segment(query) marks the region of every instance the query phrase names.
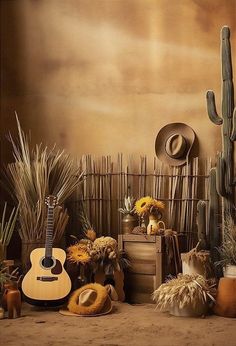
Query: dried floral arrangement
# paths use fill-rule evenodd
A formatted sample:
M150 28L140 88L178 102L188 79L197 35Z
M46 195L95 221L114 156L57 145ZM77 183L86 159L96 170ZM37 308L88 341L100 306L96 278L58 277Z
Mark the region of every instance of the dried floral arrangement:
M209 285L207 280L203 276L199 275L187 275L179 274L177 277L161 285L158 289L154 291L152 295L153 299L157 303L157 307L162 311L168 311L172 308L177 305L181 309L182 309L190 305L194 308L201 303L207 303L209 300L214 301L215 289Z
M19 205L19 218L20 228L19 233L22 240L30 240L43 239L45 235L46 208L45 201L46 196L50 194L57 196L59 205L62 205L80 183L83 179L83 175L78 167L69 156L62 151L53 149L51 150L41 144L35 146L31 151L29 138L24 133L21 128L17 115L16 116L18 132L18 142L14 141L11 135L10 136L15 161L7 166L6 175L9 192L13 198ZM68 221L68 213L61 206L57 206L54 211L54 239L57 243L61 239Z
M83 228L83 238L79 239L74 236L70 236L75 240L75 243L67 248L67 258L69 262L74 263L78 265L87 266L94 273L101 269L103 270L106 275L113 275L115 271L119 271L130 266L130 263L124 252L119 251L117 241L113 238L109 236L102 236L97 238L96 233L88 217L84 206L82 202L81 203L79 214L82 230Z
M136 213L141 217L143 217L150 214L157 214L162 213L162 212L164 209L164 203L160 201L149 196L146 196L139 199L135 202L135 213Z
M108 236L105 237L104 236L97 238L93 242L89 239L83 239L79 240L74 244L67 248L67 258L69 262L84 265L88 265L94 273L101 268L106 275L113 275L115 271L123 269L130 265L128 260L121 251L119 253L117 241L113 238Z

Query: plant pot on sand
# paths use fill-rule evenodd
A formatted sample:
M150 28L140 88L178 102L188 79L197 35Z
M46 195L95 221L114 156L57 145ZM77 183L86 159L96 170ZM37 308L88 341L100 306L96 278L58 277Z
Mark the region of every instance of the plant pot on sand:
M158 289L153 292L153 300L155 300L159 309L164 312L167 311L171 314L176 316L189 317L196 317L206 315L208 311L210 301L214 299L212 295L211 289L208 285L206 280L203 276L199 275L185 275L179 274L177 278L171 280L161 285Z
M182 266L182 270L183 274L194 275L201 275L207 279L208 279L214 276L213 273L213 266L211 262L210 255L210 251L204 250L197 251L195 247L194 249L193 249L187 253L183 253L181 254Z
M221 278L219 282L216 298L216 303L213 310L215 314L225 317L236 317L236 278Z

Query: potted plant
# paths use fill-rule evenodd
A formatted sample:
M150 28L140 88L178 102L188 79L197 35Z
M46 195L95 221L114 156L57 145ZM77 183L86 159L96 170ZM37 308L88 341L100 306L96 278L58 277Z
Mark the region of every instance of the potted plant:
M206 232L207 228L206 223L206 201L199 201L197 205L197 222L198 234L197 232L198 238L198 242L196 246L188 252L181 254L182 266L182 270L183 274L195 275L198 274L203 276L208 279L214 277L214 273L210 250L211 246L209 236Z
M83 179L83 175L78 167L69 156L62 151L44 147L40 144L31 149L29 140L22 130L18 119L16 115L18 131L18 142L15 142L10 135L10 140L12 145L15 162L8 164L6 174L8 182L8 189L13 198L19 206L19 223L20 225L19 232L22 242L22 263L24 272L28 271L30 264L29 256L32 250L37 247L44 247L45 243L46 224L47 208L45 204L45 200L48 195L52 195L57 196L58 204L54 210L54 226L53 245L58 244L62 237L69 218L67 210L63 208L63 204L81 182Z
M103 285L112 284L116 289L119 301L124 301L125 297L124 290L124 275L123 270L130 266L130 263L124 252L119 251L117 242L114 238L107 236L101 236L91 241L91 238L78 240L67 248L67 258L69 263L76 265L77 269L74 273L71 272L73 284L73 288L75 289L82 286L87 283L94 281Z
M123 208L119 208L118 211L123 214L122 221L122 232L123 234L127 234L131 233L134 228L134 227L138 225L138 221L134 213L135 209L134 208L134 198L130 196L126 197L125 195L124 202L124 206Z
M221 246L218 249L220 255L220 259L216 264L221 266L223 270L224 277L229 277L236 278L236 226L233 221L232 218L228 217L225 224L223 238Z
M171 314L176 316L189 317L194 317L201 316L206 314L208 310L210 301L214 301L213 292L213 288L207 284L207 280L203 276L199 275L187 275L179 274L178 277L171 280L161 285L158 289L153 292L153 300L157 302L157 307L162 311L167 311Z

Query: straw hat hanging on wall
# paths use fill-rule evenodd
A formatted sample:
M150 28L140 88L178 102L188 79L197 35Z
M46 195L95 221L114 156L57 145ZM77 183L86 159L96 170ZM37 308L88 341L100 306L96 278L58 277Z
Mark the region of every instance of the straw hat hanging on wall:
M155 148L156 154L159 160L163 162L172 166L179 166L184 165L187 161L189 157L195 138L195 134L191 127L183 123L170 123L162 128L157 135L155 143Z

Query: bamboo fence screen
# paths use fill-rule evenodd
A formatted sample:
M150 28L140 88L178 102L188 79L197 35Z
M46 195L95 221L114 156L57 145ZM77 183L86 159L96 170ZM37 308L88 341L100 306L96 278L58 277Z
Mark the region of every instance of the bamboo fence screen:
M193 158L187 165L180 167L172 167L164 165L154 157L151 162L145 155L138 158L132 157L125 158L123 154L118 154L117 159L112 161L111 156L103 156L99 158L95 158L90 155L83 156L80 161L80 165L85 174L85 180L74 196L70 204L72 218L71 225L78 234L78 214L79 204L83 201L87 215L98 235L109 235L116 238L121 231L121 221L122 215L118 212L118 208L123 206L124 197L129 195L137 199L148 195L158 199L165 203L165 210L163 218L167 228L171 228L179 233L181 232L186 233L189 250L196 243L197 237L196 212L197 203L199 199L204 200L208 203L208 195L209 171L212 166L210 158L205 159Z

